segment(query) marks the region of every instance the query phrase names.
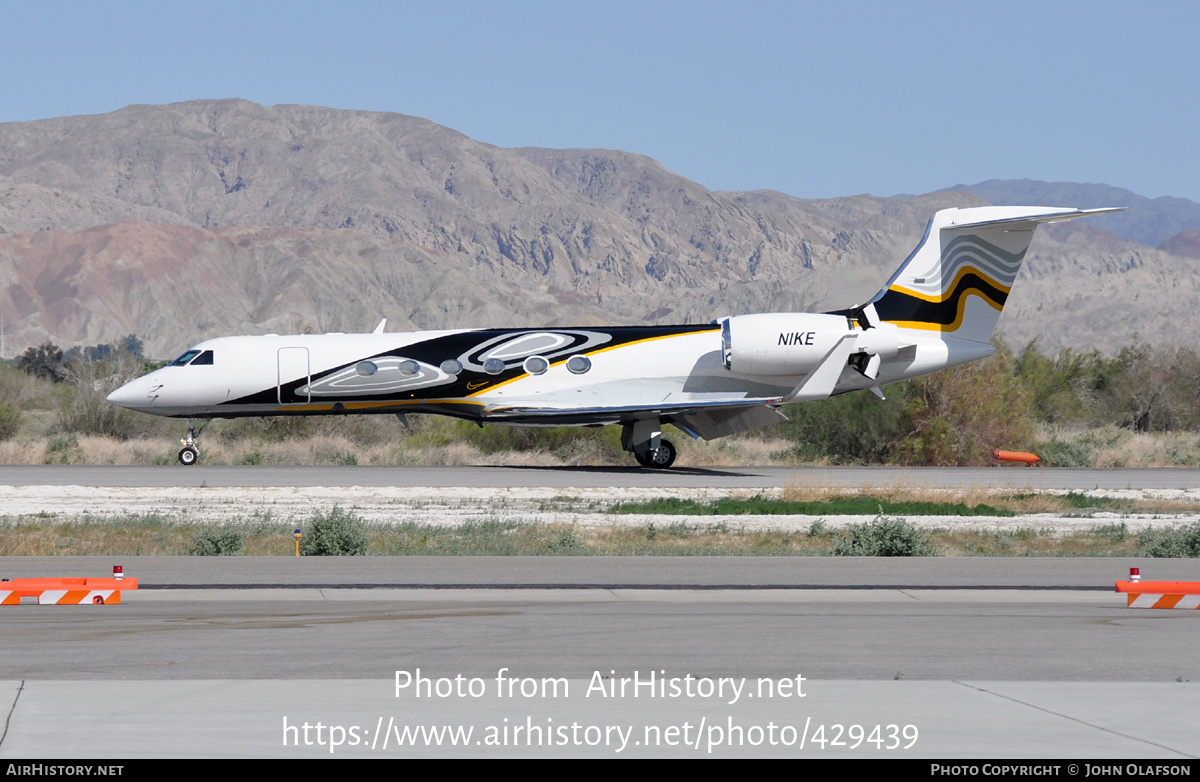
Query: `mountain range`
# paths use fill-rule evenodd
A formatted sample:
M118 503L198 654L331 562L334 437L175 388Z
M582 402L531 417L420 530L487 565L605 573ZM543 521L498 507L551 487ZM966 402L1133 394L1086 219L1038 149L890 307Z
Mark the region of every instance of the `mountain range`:
M108 114L0 124L0 294L8 356L48 339L64 345L108 343L133 332L145 341L147 354L166 358L205 338L236 333L369 330L386 317L389 330L465 327L706 322L729 313L833 309L859 303L874 293L918 241L931 214L942 207L1015 202L1073 206L1128 205L1119 218L1048 226L1036 238L999 327L1015 345L1036 338L1047 347L1114 350L1134 338L1183 344L1197 325L1195 260L1200 254L1200 205L1181 199L1148 199L1108 186L997 180L914 197L855 196L809 201L771 191L713 192L648 158L621 151L495 147L426 120L403 115L221 100L129 107Z

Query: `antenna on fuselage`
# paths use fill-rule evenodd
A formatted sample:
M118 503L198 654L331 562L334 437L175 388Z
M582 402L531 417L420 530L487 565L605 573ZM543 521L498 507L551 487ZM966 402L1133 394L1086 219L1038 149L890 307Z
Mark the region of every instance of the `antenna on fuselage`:
M382 334L387 320L386 318L383 318L377 326L372 333L375 334Z

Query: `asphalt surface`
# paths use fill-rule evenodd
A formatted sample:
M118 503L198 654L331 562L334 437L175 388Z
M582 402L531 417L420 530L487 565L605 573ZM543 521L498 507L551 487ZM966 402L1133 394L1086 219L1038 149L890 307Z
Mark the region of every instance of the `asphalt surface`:
M8 717L0 757L277 756L379 756L381 752L428 756L709 756L715 727L743 727L741 744L717 744L713 756L1196 758L1200 747L1193 719L1200 707L1200 659L1194 654L1200 611L1129 610L1112 585L1136 564L1146 580L1200 580L1194 560L671 558L122 558L0 558L0 577L107 575L116 563L144 586L115 606L11 606L0 608L0 702ZM621 485L782 486L793 480L848 486L888 483L958 486L973 483L1061 488L1192 488L1197 471L957 470L723 470L675 472L461 468L3 468L0 481L16 485L389 485ZM550 747L526 742L442 744L417 741L381 750L392 726L434 723L494 731L520 725L629 726L646 744L576 741ZM677 681L804 681L806 700L779 691L732 703L713 694L676 698L596 694L621 679L651 675ZM519 697L521 680L569 680L572 694ZM433 692L438 677L450 687L456 677L480 679L488 697ZM343 743L332 748L332 733L308 744L293 727L306 723L341 728ZM792 742L755 742L745 728L792 725ZM850 746L850 726L881 726L884 745ZM427 697L395 689L397 671L427 677ZM887 749L889 724L920 736L908 750ZM708 728L694 744L662 729L697 730ZM507 676L517 678L518 697L495 693Z
M1099 489L1188 489L1200 486L1200 469L1096 469L1005 467L971 468L842 467L696 468L653 470L635 467L437 467L218 466L200 464L188 468L181 465L146 466L68 465L0 466L0 485L192 487L399 486L426 487L588 487L781 488L791 483L833 487L898 486L956 487L973 486L1076 490Z

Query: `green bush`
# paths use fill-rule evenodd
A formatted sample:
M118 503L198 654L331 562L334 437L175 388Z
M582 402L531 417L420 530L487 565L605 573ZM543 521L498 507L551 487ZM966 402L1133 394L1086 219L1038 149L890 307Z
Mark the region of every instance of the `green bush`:
M833 549L834 556L937 556L937 552L926 534L910 523L901 518L881 516L866 524L851 525Z
M368 543L365 524L361 518L338 507L334 507L326 513L317 513L303 531L300 548L301 554L307 556L348 556L365 555Z
M13 404L6 402L0 402L0 441L10 439L16 435L20 427L22 416L21 412Z
M825 400L789 405L783 410L791 421L780 426L787 438L795 443L791 456L801 461L813 461L827 458L837 463L879 463L887 460L894 445L903 436L904 410L903 397L904 387L897 385L886 388L887 400L880 400L869 392L846 394Z
M189 554L195 556L225 556L240 555L244 547L244 535L238 531L227 529L211 529L197 532L189 549Z
M1183 527L1160 529L1148 529L1138 535L1138 544L1144 556L1159 558L1191 558L1200 557L1200 523Z
M1090 449L1082 443L1053 439L1037 447L1036 451L1041 460L1043 465L1055 467L1094 467L1094 460Z

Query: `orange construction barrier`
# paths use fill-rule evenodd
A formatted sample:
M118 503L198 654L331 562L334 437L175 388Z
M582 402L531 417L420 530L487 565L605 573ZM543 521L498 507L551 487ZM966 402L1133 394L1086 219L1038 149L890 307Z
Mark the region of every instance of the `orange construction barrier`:
M1038 464L1040 459L1037 455L1025 452L1015 452L999 450L994 450L993 454L995 459L999 461L1008 461L1028 464L1031 466Z
M1200 582L1163 581L1159 582L1116 581L1114 591L1127 594L1127 608L1171 608L1194 609L1200 608Z
M23 597L37 597L39 605L71 605L90 604L101 605L120 604L122 591L138 589L137 578L30 578L0 581L0 605L19 605Z

